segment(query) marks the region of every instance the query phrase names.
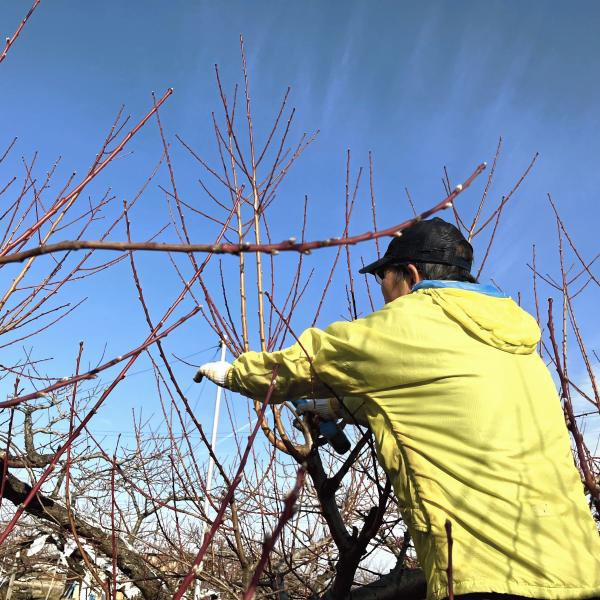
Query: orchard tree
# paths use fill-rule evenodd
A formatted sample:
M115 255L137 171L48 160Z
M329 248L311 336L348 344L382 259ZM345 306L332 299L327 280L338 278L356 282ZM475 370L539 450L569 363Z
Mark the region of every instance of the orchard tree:
M169 339L200 318L234 357L250 349L273 350L293 342L302 327L318 324L325 306L339 303L339 290L345 290L344 317L352 320L374 309L376 300L367 278L355 278L356 252L375 251L415 222L445 210L478 250L477 278L485 271L502 216L537 159L537 154L503 196L496 192L494 179L504 145L500 138L486 177L483 162L457 185L444 167L440 197L419 213L407 191L404 221L381 227L377 221L373 157L368 155L367 170L355 169L348 150L338 226L331 225L331 238L310 238L311 202L282 193L284 179L318 134L296 135L288 88L268 129L255 131L248 73L242 40L242 85L228 90L216 69L216 88L222 111L209 120L217 161L204 158L183 135L170 136L160 119L172 90L153 98L146 114L134 122L120 110L86 173L60 180L60 161L40 176L37 154L18 163L14 138L0 154L1 235L0 264L4 274L0 303L1 344L13 361L2 360L1 373L6 391L0 404L2 476L0 502L3 574L18 573L28 548L39 538L55 550L67 581L84 580L111 599L120 591L150 599L194 597L216 593L221 597L334 598L379 599L425 597L425 583L388 479L379 467L369 431L351 422L344 429L352 443L348 454L336 454L311 418L298 416L292 403L269 405L270 394L253 404L225 393L235 450L233 459L220 456L189 400L193 364L180 373L180 360L169 347ZM539 350L556 373L575 456L595 517L599 515L598 460L588 448L580 424L600 409L593 354L589 352L575 315L576 302L596 291L595 259L584 258L550 197L557 224L558 274L549 274L537 264L534 246L531 265L536 315L545 335ZM52 364L37 356L36 343L49 329L56 337L78 308L77 286L91 287L108 270L132 283L147 333L116 356L89 363L95 339L86 339L74 348L55 348L71 366L70 375L52 373ZM160 427L139 412L132 417L133 442L103 437L94 428L94 414L119 394L120 384L140 362L147 366L144 376L160 406ZM144 126L157 128L157 159L134 197L123 201L110 188L98 193L112 166ZM147 252L180 283L160 312L150 299L140 257ZM136 235L145 229L139 201L150 194L163 199L165 225L143 242ZM185 161L197 169L202 196L186 194L175 169ZM282 201L299 222L296 237L278 233L279 222L271 216ZM570 377L568 354L572 339L589 376L589 387ZM37 0L0 55L3 62L38 4ZM369 214L369 232L355 225L356 214ZM213 239L198 244L198 233L214 229ZM582 401L590 405L588 411L576 412Z

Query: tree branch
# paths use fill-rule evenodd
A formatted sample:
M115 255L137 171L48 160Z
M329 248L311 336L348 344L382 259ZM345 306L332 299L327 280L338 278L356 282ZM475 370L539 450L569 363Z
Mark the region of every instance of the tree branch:
M293 252L308 253L312 250L327 247L350 245L383 237L397 235L405 229L418 222L442 210L451 206L455 198L471 184L474 180L485 168L486 164L482 162L464 183L458 186L445 198L433 207L414 218L388 228L373 232L367 232L354 236L313 241L301 243L296 243L295 238L282 242L269 244L251 243L195 244L178 244L143 242L120 242L90 241L80 240L59 242L54 244L44 244L28 250L0 256L0 265L8 263L21 262L29 258L52 253L85 249L123 251L137 250L167 252L200 252L220 254L263 253L276 254L280 252ZM2 252L6 252L15 246L14 242Z
M147 563L124 543L121 543L117 557L118 568L140 589L145 599L166 600L170 595L157 576L157 572L150 569ZM66 508L42 494L38 493L35 499L26 506L25 511L33 517L40 518L55 525L66 531L72 533L68 512ZM102 529L94 526L73 515L78 535L87 540L107 556L112 556L112 543L111 536ZM4 496L16 506L22 505L33 488L8 472Z

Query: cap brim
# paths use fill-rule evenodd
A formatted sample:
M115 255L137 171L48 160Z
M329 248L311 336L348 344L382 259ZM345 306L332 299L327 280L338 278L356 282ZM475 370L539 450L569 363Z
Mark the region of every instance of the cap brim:
M359 272L361 274L371 274L375 272L382 267L388 265L391 261L390 257L384 256L378 260L371 263L360 269Z

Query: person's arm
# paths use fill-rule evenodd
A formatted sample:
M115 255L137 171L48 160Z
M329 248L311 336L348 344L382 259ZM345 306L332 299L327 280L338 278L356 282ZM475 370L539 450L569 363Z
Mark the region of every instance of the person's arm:
M310 328L302 333L297 343L283 350L274 352L246 352L239 356L233 363L225 378L225 387L253 398L263 399L270 385L272 371L275 365L280 365L272 398L274 403L309 397L317 398L336 395L341 396L355 389L357 383L352 374L351 362L354 349L351 340L355 322L341 322L333 324L325 330Z
M300 336L297 343L284 350L273 352L247 352L242 354L230 365L224 362L208 363L200 367L194 379L198 382L204 375L217 384L259 400L264 398L270 385L273 368L278 364L278 373L271 401L275 403L309 397L360 395L365 392L365 381L360 369L373 369L374 356L364 350L364 342L372 332L362 323L368 319L360 319L352 322L336 322L324 330L313 328L305 330Z

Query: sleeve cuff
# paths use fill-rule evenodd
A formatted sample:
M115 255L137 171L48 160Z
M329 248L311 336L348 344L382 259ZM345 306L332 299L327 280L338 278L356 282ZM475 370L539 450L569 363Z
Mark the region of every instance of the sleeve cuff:
M225 383L224 387L225 387L230 390L235 392L239 391L235 383L234 371L235 371L234 367L232 366L227 373L225 379Z

